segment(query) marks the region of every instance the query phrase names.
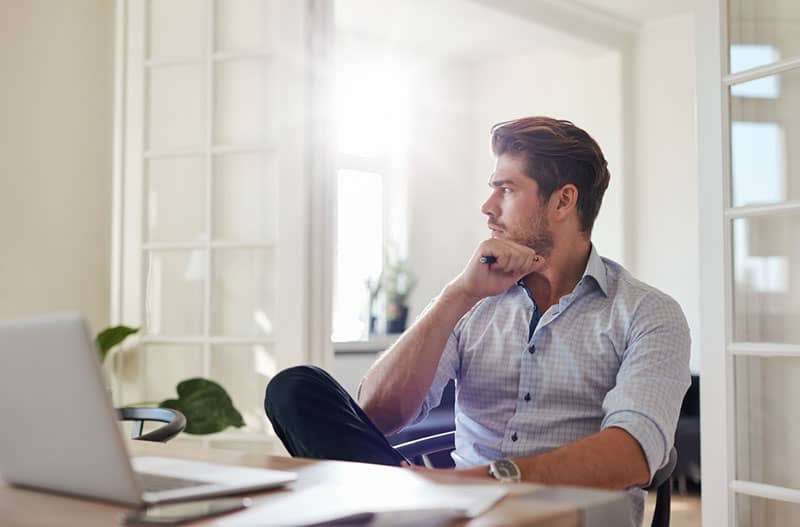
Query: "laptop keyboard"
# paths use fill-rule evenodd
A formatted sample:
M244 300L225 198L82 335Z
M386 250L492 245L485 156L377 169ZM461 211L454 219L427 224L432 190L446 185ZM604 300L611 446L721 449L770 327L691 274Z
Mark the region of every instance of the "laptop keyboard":
M191 480L148 473L136 473L145 492L155 492L179 489L206 485L210 484L208 482Z

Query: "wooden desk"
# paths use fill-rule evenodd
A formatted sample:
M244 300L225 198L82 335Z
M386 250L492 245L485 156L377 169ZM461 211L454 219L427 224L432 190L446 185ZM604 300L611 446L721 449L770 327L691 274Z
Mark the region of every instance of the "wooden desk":
M354 496L364 496L364 490L386 489L390 493L395 478L425 477L440 483L460 484L482 482L487 480L472 480L447 474L421 475L404 469L348 462L306 460L210 449L131 441L132 455L156 455L219 463L288 470L298 473L299 479L282 490L267 491L250 496L258 503L259 497L272 496L277 492L289 492L317 485L331 485L340 490L352 491ZM10 487L0 481L0 527L63 526L102 527L118 525L118 517L128 509L122 506ZM533 503L518 497L542 487L530 484L510 485L512 493L483 515L470 521L454 524L475 527L502 526L518 526L579 527L581 520L580 511L566 506ZM210 519L193 525L214 525L214 520Z

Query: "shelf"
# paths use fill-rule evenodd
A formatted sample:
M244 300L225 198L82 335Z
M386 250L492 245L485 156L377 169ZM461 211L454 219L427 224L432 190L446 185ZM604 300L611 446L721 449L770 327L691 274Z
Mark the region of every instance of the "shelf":
M384 351L391 347L397 341L400 336L398 333L391 335L376 335L365 341L333 342L334 354L345 353L376 353Z

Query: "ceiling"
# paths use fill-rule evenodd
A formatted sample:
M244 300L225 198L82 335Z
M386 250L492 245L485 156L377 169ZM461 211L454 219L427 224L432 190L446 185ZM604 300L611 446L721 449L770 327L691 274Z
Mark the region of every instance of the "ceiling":
M358 35L375 38L387 43L424 53L428 56L434 56L467 60L479 60L503 54L515 54L521 51L545 47L565 49L584 54L599 52L598 47L582 39L539 24L530 19L516 16L470 0L337 0L335 15L337 28Z
M505 54L514 54L528 49L555 48L583 55L593 55L605 52L608 48L597 44L603 39L591 38L588 34L602 24L592 20L603 21L611 33L635 31L638 26L659 18L692 12L693 0L541 0L516 2L511 0L336 0L335 5L336 27L348 33L382 41L398 48L424 54L428 57L477 61ZM585 26L579 28L571 26L570 17L577 13Z
M593 10L599 11L637 24L642 24L660 18L693 12L695 0L565 0L571 3Z

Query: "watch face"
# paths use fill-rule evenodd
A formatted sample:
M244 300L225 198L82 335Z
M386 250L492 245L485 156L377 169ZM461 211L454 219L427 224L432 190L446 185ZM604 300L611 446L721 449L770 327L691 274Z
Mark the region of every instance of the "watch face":
M509 460L503 459L492 462L492 473L497 479L506 480L517 480L520 476L519 470L516 464Z

